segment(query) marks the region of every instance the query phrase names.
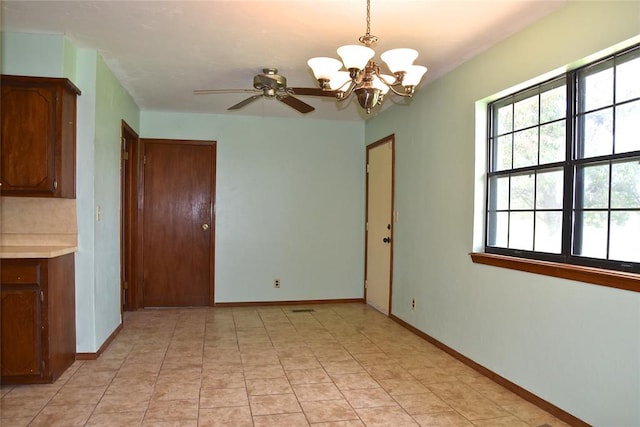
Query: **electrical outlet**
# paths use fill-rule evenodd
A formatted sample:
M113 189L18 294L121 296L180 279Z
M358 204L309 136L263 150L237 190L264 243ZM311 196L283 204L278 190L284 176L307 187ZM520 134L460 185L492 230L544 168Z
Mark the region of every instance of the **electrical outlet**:
M276 278L275 280L274 278L274 288L280 288L280 279Z
M414 299L412 299L411 308L413 310L417 309L416 308L416 300Z

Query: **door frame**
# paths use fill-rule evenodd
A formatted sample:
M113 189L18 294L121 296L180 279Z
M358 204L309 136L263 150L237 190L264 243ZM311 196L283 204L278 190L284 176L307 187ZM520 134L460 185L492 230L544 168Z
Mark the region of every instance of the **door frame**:
M364 265L364 301L367 305L367 281L368 243L369 235L368 231L369 211L369 166L370 150L386 143L390 143L392 152L391 155L391 210L390 215L392 223L390 234L391 239L390 244L390 262L389 285L388 315L391 316L392 312L393 284L393 270L394 234L396 221L395 208L395 134L391 134L366 146L366 188L365 211L365 245L364 252L365 256Z
M138 304L137 267L138 260L137 247L138 237L137 233L138 215L137 203L139 192L139 160L140 140L138 134L122 119L121 124L121 179L120 240L121 300L120 305L121 311L133 311L139 308Z
M211 222L210 226L211 234L210 238L209 277L209 306L213 307L215 303L215 249L216 195L217 155L217 142L214 140L190 140L168 139L140 138L140 166L138 193L138 238L137 251L139 262L136 269L137 284L143 284L144 267L143 265L144 255L143 251L144 245L144 237L143 233L144 227L144 169L146 146L149 143L172 144L206 145L211 146L212 151L211 198ZM139 285L137 291L138 298L137 301L139 309L143 301L143 286Z

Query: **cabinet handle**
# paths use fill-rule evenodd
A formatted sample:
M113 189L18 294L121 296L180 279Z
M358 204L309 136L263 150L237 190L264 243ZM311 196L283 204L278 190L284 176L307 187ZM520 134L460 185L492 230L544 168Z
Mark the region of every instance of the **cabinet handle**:
M44 303L44 294L42 290L40 292L40 297L41 303Z
M57 190L58 185L57 180L54 180L53 184L54 190Z

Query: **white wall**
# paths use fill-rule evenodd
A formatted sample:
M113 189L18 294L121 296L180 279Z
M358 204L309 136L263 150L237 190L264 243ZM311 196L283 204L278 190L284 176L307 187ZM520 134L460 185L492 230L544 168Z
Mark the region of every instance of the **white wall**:
M217 140L215 302L273 301L358 298L363 298L364 229L364 124L357 122L338 122L304 119L287 119L151 112L146 111L141 114L141 137L150 138ZM273 278L281 278L281 289L273 288Z
M485 165L484 158L474 159L476 138L475 103L505 89L582 59L596 52L640 34L640 2L571 2L556 12L421 89L409 108L397 106L367 122L365 139L368 144L394 132L396 136L396 206L400 217L395 229L393 314L484 366L587 422L599 426L640 426L640 294L626 291L487 266L473 264L468 255L473 248L475 164ZM411 298L417 299L417 311L410 310Z

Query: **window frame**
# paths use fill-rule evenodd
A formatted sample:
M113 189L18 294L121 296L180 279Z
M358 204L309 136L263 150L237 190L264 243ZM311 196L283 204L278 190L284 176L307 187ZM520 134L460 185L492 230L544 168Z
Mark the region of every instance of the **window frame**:
M640 160L640 149L618 154L613 147L610 154L585 158L578 158L579 140L579 119L591 111L580 111L580 77L589 70L601 67L609 61L614 68L621 58L630 55L640 58L640 45L635 45L588 64L500 98L487 105L487 134L485 140L487 149L485 182L486 190L484 208L484 254L472 254L473 262L505 266L510 265L516 269L541 273L545 270L562 271L576 271L574 267L578 268L579 276L583 277L585 271L590 272L604 270L603 274L608 275L610 271L615 283L627 273L636 281L640 278L640 262L630 262L574 255L574 248L576 244L576 226L574 222L574 213L578 211L579 186L578 168L585 165L603 163L608 164L611 177L612 163L631 158ZM536 173L560 168L564 171L560 254L530 250L516 249L489 245L490 230L490 216L499 210L491 207L491 179L498 176L513 176L519 173L531 172ZM495 117L501 105L513 105L520 100L529 98L533 93L540 94L562 85L566 85L566 117L541 123L541 110L538 106L538 124L517 130L532 128L540 129L544 125L553 122L565 121L565 155L564 161L540 164L540 134L538 134L538 162L532 166L514 168L512 150L511 169L495 170L496 158L495 151L499 134L494 132L497 121ZM613 102L602 108L610 108L614 110L617 106L640 101L638 97L619 102L616 99L616 83L614 79L613 89ZM607 258L611 244L611 232L610 215L613 210L609 201L606 211L608 220L607 229ZM634 282L632 286L626 285L625 289L640 290L640 283ZM538 211L535 201L535 180L533 208L529 210L534 216ZM613 123L612 137L615 142L615 119ZM612 182L610 177L608 181L610 199ZM516 132L515 125L509 133L514 136ZM516 212L509 205L506 212ZM640 211L639 207L624 210ZM533 225L533 238L535 243L535 225ZM568 278L564 275L548 274ZM504 261L512 257L513 261ZM515 146L512 139L511 147Z

